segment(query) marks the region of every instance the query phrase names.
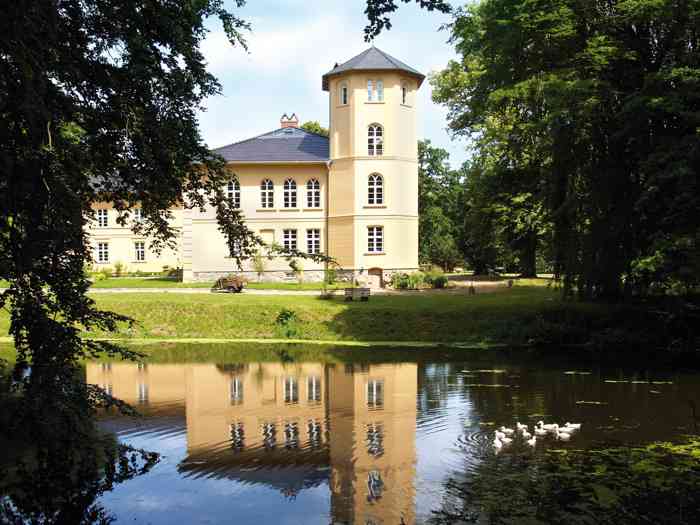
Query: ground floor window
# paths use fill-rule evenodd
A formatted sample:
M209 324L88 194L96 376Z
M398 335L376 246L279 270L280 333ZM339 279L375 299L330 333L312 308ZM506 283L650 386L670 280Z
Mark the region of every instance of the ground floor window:
M135 259L137 262L141 262L145 261L145 242L143 241L137 241L134 243L135 251Z
M307 232L307 253L312 254L320 254L321 250L321 240L320 229L308 229Z
M366 385L366 395L368 408L373 408L375 409L383 407L383 402L384 384L383 380L370 380Z
M379 253L383 252L383 227L379 226L369 226L368 229L368 252L373 253Z
M109 243L105 242L99 242L97 245L97 263L109 263Z
M293 251L297 250L297 230L289 229L284 229L283 232L283 245L285 249Z

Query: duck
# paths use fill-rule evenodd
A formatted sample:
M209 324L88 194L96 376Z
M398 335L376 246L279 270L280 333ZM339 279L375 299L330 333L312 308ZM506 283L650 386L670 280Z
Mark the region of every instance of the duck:
M508 445L512 443L513 439L511 438L506 437L501 440L501 441L503 445Z
M519 423L520 422L516 422L516 427L519 432L527 431L528 429L528 425Z
M499 439L499 440L504 438L507 436L502 432L497 430L495 433L495 439Z
M557 424L546 424L545 425L543 421L538 421L537 425L541 428L550 431L556 430L554 429L559 427Z
M542 437L547 435L549 431L543 428L538 427L534 429L534 432L537 437L538 436Z
M522 435L523 439L527 440L531 438L533 436L526 430L525 429L522 433Z
M497 438L495 438L493 442L493 446L496 451L501 450L503 446L503 443Z
M556 424L548 425L550 428L546 429L550 432L554 434L557 434L560 430L560 429L559 425L555 423Z
M515 431L513 429L502 426L499 430L505 434L507 436L511 436L513 435Z
M566 422L565 427L566 428L573 430L573 431L580 430L582 425L581 423L572 423Z
M557 432L556 436L558 440L567 441L569 441L571 437L571 434L566 432L560 431L558 432Z
M529 438L526 442L527 445L533 447L536 445L536 436L532 436L530 440Z

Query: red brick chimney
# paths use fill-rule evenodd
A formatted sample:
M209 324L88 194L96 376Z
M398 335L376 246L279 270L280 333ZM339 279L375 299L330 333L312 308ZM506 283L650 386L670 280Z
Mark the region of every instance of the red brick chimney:
M285 112L280 120L280 124L281 128L299 128L299 119L294 112L290 117Z

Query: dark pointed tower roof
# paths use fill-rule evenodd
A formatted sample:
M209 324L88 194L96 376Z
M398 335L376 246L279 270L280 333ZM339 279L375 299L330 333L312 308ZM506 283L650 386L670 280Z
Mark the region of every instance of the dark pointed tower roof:
M336 64L334 68L322 76L322 86L323 90L328 91L329 87L329 79L333 76L352 71L400 71L414 77L418 80L419 88L426 76L411 67L381 50L373 46L363 52L340 65Z

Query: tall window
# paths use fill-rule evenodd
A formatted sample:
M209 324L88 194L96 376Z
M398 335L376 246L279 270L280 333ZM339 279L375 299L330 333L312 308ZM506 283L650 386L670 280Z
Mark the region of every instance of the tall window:
M317 449L321 447L322 441L322 427L320 421L316 420L309 420L307 423L307 432L309 439L309 448L313 449Z
M407 85L404 81L401 85L401 94L402 104L407 105L408 103L408 87Z
M368 229L368 252L373 253L379 253L383 252L383 227L379 226L369 226Z
M290 449L297 449L299 446L299 427L297 422L289 422L284 424L285 448Z
M377 124L371 124L368 129L368 155L372 156L379 155L383 155L383 129L381 125Z
M307 208L320 208L321 204L321 197L320 184L317 179L310 179L307 183Z
M381 457L384 453L384 433L383 424L374 422L366 425L366 447L368 454L374 457Z
M234 451L241 451L245 446L245 434L244 427L242 422L237 422L230 425L231 446Z
M297 230L291 229L284 229L283 232L283 245L286 250L293 251L297 249Z
M285 208L297 208L297 187L296 182L292 179L287 179L284 183L283 200Z
M232 377L230 385L230 400L232 405L240 404L243 400L243 384L242 380L238 377Z
M145 242L143 241L137 241L134 243L135 253L135 259L137 262L141 262L145 261Z
M144 382L140 382L138 385L138 404L144 404L148 403L149 399L148 385Z
M381 380L369 380L366 387L367 404L369 408L382 408L383 404L384 382Z
M135 208L131 211L133 211L133 222L136 224L141 223L143 220L143 216L142 209L140 208Z
M307 380L307 400L310 402L321 402L321 382L320 377L316 376L309 376Z
M97 215L98 227L108 227L108 210L106 209L98 209L97 211Z
M261 182L261 208L274 208L274 187L272 181L268 179L266 179Z
M368 204L373 205L380 205L384 203L383 196L383 177L379 174L371 174L368 179Z
M284 381L284 399L286 403L298 403L299 398L298 383L297 378L291 377L286 377Z
M276 428L275 423L271 422L267 422L262 425L262 434L264 447L269 450L276 448Z
M339 100L341 105L347 105L348 103L348 87L346 83L342 83L340 86L339 93Z
M312 254L320 254L320 229L307 229L307 253Z
M367 98L368 102L382 102L384 99L383 84L383 80L375 80L369 79L367 82Z
M227 198L231 206L235 209L240 209L241 200L240 187L240 183L236 180L229 182L227 188Z
M109 263L109 244L106 242L99 242L97 245L97 263Z

